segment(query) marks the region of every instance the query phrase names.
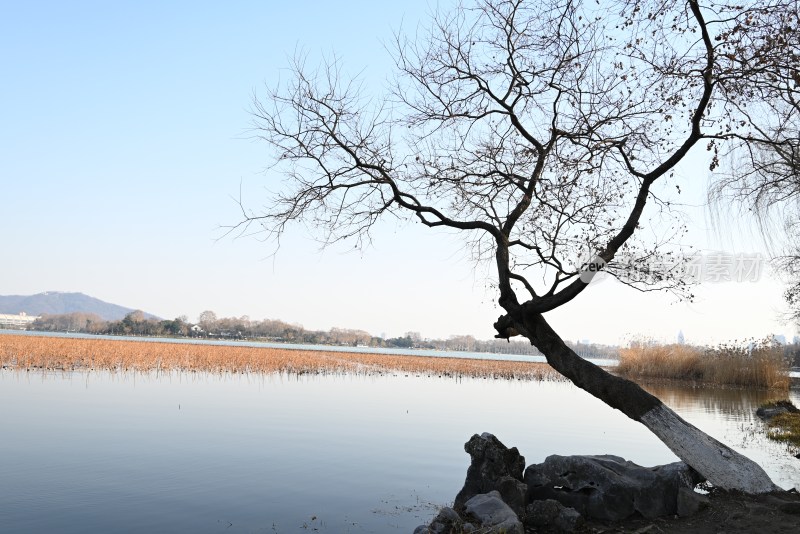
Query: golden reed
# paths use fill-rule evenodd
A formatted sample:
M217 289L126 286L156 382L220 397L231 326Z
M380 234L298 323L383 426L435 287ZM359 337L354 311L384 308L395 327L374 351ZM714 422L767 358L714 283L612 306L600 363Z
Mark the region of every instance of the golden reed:
M784 356L782 347L764 342L759 342L750 347L725 344L710 348L704 348L678 344L662 345L647 343L637 343L629 348L620 350L620 360L615 372L623 376L636 379L660 379L690 381L707 384L762 389L788 389L790 383L789 372L790 368L788 360Z
M0 366L21 370L45 369L66 371L88 369L119 371L181 370L186 371L230 373L250 372L262 373L327 374L336 373L379 374L392 371L419 374L528 380L562 380L561 376L548 365L543 363L464 359L460 358L338 352L334 349L321 351L162 342L67 338L1 334L0 339Z

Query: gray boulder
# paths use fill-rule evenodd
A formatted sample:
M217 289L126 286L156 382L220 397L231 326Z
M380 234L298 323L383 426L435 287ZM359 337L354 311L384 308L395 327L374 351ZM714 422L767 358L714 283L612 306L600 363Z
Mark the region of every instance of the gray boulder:
M796 413L800 412L797 407L795 407L791 401L785 400L772 403L768 406L762 406L756 410L756 415L765 421L767 421L780 414L789 413Z
M676 510L678 516L683 517L691 516L708 507L710 502L709 498L705 495L700 494L689 488L681 487L678 491L677 497Z
M522 481L525 464L525 460L519 453L516 447L510 449L504 446L493 434L484 433L480 435L474 434L465 445L465 450L471 457L471 463L468 469L466 479L463 487L457 495L454 502L454 508L459 511L463 511L466 502L476 495L488 493L492 491L498 491L502 499L514 512L518 516L522 516L525 511L527 488Z
M560 456L554 455L546 458L543 463L529 466L525 472L524 480L528 488L528 501L552 499L574 509L584 517L613 521L619 521L637 512L648 519L677 513L678 492L680 488L693 489L702 479L696 472L684 463L680 462L650 468L646 468L612 455L588 456Z
M475 495L465 503L465 514L477 524L481 533L490 534L524 534L523 524L514 512L502 499L499 492L495 490L485 494Z
M414 534L460 534L465 531L462 519L452 508L444 507L429 525L421 525L414 530Z
M527 506L525 524L534 527L549 527L564 532L572 532L584 524L583 518L575 509L566 507L556 500L549 499L533 501Z

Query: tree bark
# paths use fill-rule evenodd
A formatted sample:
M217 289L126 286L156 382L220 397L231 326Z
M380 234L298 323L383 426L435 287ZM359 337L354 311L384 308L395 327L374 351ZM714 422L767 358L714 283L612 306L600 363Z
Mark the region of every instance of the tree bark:
M642 424L652 432L679 458L697 471L713 485L726 490L736 490L752 494L771 492L779 489L759 465L691 425L656 398L631 381L612 375L601 368L583 359L570 349L549 325L541 314L528 313L514 322L517 331L526 336L544 355L551 366L578 386L612 407L621 411L630 418ZM495 326L501 334L508 329L508 316L503 316Z

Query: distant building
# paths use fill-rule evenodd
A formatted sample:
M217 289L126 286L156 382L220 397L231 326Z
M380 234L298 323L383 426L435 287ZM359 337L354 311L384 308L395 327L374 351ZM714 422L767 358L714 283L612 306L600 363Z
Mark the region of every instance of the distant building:
M0 314L0 328L19 329L27 329L35 320L39 318L38 316L29 316L24 312L16 315L8 314Z

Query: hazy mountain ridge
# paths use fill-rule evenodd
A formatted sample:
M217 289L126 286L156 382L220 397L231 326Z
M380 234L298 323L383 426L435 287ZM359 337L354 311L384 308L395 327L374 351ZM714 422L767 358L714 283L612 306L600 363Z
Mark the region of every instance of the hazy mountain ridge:
M134 309L103 301L81 293L74 293L49 291L29 296L21 295L0 295L0 313L15 314L23 312L29 315L56 314L64 314L78 312L95 314L107 321L120 320ZM148 317L155 318L152 314L144 314Z

